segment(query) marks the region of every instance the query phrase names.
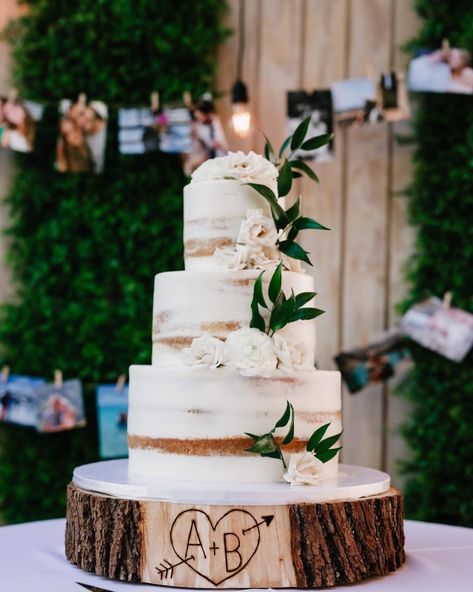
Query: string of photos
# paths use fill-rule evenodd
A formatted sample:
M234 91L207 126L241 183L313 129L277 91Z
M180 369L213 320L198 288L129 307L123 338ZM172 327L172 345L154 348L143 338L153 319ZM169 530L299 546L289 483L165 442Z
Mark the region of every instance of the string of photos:
M149 106L108 106L102 100L88 100L84 92L75 100L65 99L54 105L58 110L58 130L54 166L60 173L100 173L104 170L109 107L118 110L118 138L116 144L120 154L131 157L157 151L180 155L185 174L189 175L207 159L226 154L229 148L224 125L217 114L212 95L208 93L194 101L190 93L185 91L180 102L162 106L158 92L152 92ZM468 50L451 47L445 39L441 48L435 50L422 48L415 51L407 73L390 71L377 75L371 68L367 77L335 81L329 89L297 90L287 92L287 130L290 135L303 120L310 116L309 135L332 133L334 127L404 121L410 118L409 92L432 92L473 94L473 70L470 66L470 56ZM8 96L0 96L0 147L29 154L35 150L35 130L40 126L45 106L52 106L49 102L24 100L13 89ZM247 87L241 80L242 54L239 49L237 79L232 89L232 127L237 136L244 137L252 132L252 120ZM332 160L334 156L333 142L313 150L299 150L296 158L320 163Z
M0 374L0 423L15 425L34 429L39 433L48 434L66 431L87 426L82 382L78 379L63 380L62 370L55 370L53 382L48 382L45 378L13 374L8 366L4 366ZM127 435L128 389L125 375L120 375L115 384L99 384L95 386L99 450L100 458L118 458L127 456Z
M455 363L460 363L465 359L473 345L473 314L451 306L452 292L447 292L443 298L431 297L412 306L402 317L398 328L382 334L365 346L339 353L334 359L351 394L357 393L370 383L384 382L395 376L401 379L412 364L408 348L408 339Z

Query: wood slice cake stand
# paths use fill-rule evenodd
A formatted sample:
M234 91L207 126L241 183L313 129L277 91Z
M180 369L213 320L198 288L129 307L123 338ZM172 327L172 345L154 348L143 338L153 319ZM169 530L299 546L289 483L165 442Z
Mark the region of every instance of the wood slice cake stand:
M67 496L66 555L69 561L83 569L113 579L188 588L314 588L359 582L370 577L384 575L400 567L404 562L403 501L401 493L391 487L388 474L366 468L341 465L338 479L318 487L291 487L287 484L240 484L177 482L129 478L127 460L95 463L76 468Z

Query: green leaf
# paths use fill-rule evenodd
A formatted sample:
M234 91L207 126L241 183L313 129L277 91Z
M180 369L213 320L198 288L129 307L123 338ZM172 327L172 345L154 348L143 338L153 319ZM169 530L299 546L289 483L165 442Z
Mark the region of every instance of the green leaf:
M313 219L308 217L300 217L294 221L293 225L298 231L308 229L330 230L330 229L322 225Z
M287 215L284 209L276 202L270 202L271 211L273 219L275 223L277 230L281 230L285 228L289 223Z
M274 162L276 159L275 155L274 150L269 140L265 134L263 134L265 138L265 144L264 151L266 159L272 162Z
M328 144L333 138L333 133L331 134L323 134L309 139L302 144L301 148L308 151L317 149L324 145Z
M258 305L256 302L252 302L251 309L252 313L252 317L250 321L250 328L254 328L258 329L263 332L267 331L266 330L266 324L264 319L259 311Z
M259 437L260 436L250 433L246 433L245 431L245 435L246 435L253 439L253 440L257 440Z
M246 184L254 189L261 195L271 203L273 202L277 203L277 198L273 191L267 186L263 184L251 183Z
M277 459L282 459L282 455L280 451L278 449L274 451L269 453L262 453L261 456L263 457L267 457Z
M307 252L297 243L286 240L278 243L279 250L288 256L295 259L300 260L312 265L307 255Z
M322 426L316 430L314 432L309 439L306 446L307 451L313 451L322 439L329 427L331 423L327 423Z
M281 146L280 150L279 151L279 158L281 158L289 145L291 141L292 137L293 136L290 136L286 138Z
M306 308L301 308L297 310L292 314L290 322L294 322L300 320L311 320L326 312L320 309L308 307L304 307Z
M290 146L292 151L296 150L303 144L305 137L307 133L311 118L311 116L309 116L301 122L293 134Z
M296 302L296 307L299 308L311 300L316 296L316 292L301 292L295 296Z
M291 419L289 429L286 435L282 441L283 446L284 445L288 444L293 440L294 436L295 427L294 423L294 410L292 407Z
M342 433L340 431L340 433L329 437L323 440L315 447L314 451L317 455L320 452L324 452L330 449L340 438Z
M293 242L297 236L299 232L298 229L293 226L292 225L287 235L287 239L285 239L289 242Z
M335 457L338 452L342 449L342 447L338 447L340 448L337 448L315 454L315 455L321 462L325 463Z
M294 310L295 306L295 298L293 292L290 297L286 301L279 305L274 307L271 313L270 320L270 328L273 333L281 329L290 322L290 318Z
M274 452L278 450L273 438L270 433L261 436L257 438L253 445L249 448L244 450L248 452L252 452L260 454L266 454Z
M300 196L295 203L288 209L286 210L286 214L288 218L289 222L293 222L299 215L300 209Z
M303 175L301 173L294 171L292 171L292 176L293 180L295 178L301 178Z
M268 307L265 301L263 291L262 280L264 272L261 272L258 276L255 282L253 292L253 301L265 308L268 309Z
M292 170L289 162L285 159L284 163L280 169L277 182L278 188L278 196L282 197L288 194L291 189L292 185Z
M270 299L273 304L275 303L281 291L282 281L282 263L279 263L272 276L269 284L268 293Z
M318 177L311 167L304 162L300 160L291 160L290 163L291 167L302 171L311 179L316 182L320 182Z
M275 425L275 426L272 431L273 432L278 428L286 426L290 419L291 415L291 408L293 411L293 408L291 404L287 401L286 407L284 412L280 419L279 419Z

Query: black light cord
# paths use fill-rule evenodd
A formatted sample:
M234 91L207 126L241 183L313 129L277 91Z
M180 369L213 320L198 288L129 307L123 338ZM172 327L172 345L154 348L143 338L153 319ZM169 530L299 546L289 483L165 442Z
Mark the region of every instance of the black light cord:
M243 63L245 48L245 0L239 0L239 25L238 40L237 59L236 68L237 76L237 80L242 80Z

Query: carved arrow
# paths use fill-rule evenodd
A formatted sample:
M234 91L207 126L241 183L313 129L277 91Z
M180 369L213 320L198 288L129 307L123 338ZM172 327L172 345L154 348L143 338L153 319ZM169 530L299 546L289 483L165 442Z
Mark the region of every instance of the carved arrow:
M174 569L178 566L182 564L187 564L189 561L194 560L194 556L192 556L173 564L172 564L166 560L160 563L159 567L155 567L162 580L163 579L168 577L172 578L173 576Z
M265 523L268 528L274 518L274 515L265 515L267 516L262 516L262 521L246 529L242 529L244 530L242 532L244 536L246 533L254 528L256 528Z

